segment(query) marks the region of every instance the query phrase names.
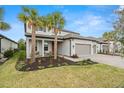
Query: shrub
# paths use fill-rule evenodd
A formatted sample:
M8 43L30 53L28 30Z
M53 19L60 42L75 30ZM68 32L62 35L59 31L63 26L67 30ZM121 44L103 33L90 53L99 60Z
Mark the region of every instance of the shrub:
M77 54L73 54L72 58L78 58Z
M24 61L19 61L16 65L16 69L20 71L25 70L26 64Z
M26 56L25 51L20 51L18 61L16 65L16 69L20 71L26 70L26 69L27 63L26 65L25 60Z
M19 49L14 49L14 51L13 49L14 53L19 51Z
M80 60L79 65L84 65L88 62L85 60L81 61Z
M68 63L65 62L61 65L68 66Z
M14 52L14 51L10 49L11 50L6 50L4 53L4 57L9 58L13 56Z
M20 51L19 58L18 60L21 61L25 61L26 55L25 51Z
M25 50L26 49L25 40L24 39L20 39L18 42L18 46L20 50Z
M88 62L91 62L91 59L87 59Z

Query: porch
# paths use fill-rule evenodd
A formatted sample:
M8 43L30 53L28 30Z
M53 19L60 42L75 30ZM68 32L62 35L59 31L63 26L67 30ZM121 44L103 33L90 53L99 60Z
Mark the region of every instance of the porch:
M53 56L54 54L54 39L43 39L37 38L36 41L35 52L36 50L36 57L42 57ZM27 38L26 41L26 52L27 58L30 58L31 56L31 38ZM62 40L58 40L58 47L57 45L58 49L57 53L61 55L62 53L61 49L62 51L62 43L63 41Z

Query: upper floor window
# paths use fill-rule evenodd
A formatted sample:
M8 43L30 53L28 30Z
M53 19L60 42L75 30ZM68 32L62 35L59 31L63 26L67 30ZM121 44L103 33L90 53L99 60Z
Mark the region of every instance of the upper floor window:
M46 32L45 28L38 28L38 31L42 31Z

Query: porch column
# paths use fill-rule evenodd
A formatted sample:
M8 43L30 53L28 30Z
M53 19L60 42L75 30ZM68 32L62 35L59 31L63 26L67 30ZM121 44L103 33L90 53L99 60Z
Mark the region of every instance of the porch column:
M30 43L28 38L26 38L26 58L29 58L30 56L30 48L29 43Z
M44 40L42 40L42 57L44 57Z
M91 44L91 55L95 54L93 52L93 46L95 45Z

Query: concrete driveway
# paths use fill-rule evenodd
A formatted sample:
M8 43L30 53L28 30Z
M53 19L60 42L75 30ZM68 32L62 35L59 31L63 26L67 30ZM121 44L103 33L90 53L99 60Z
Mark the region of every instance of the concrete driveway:
M92 60L97 62L100 63L111 65L117 67L124 68L124 58L123 58L119 56L103 55L101 54L97 54L95 55L94 55L90 57L91 59Z
M82 61L82 60L90 58L91 60L96 62L106 64L117 67L122 68L124 68L124 58L123 58L119 56L103 55L104 54L94 54L96 55L88 56L84 56L79 58L73 59L75 58L71 59L73 58L67 58L76 62L77 61Z

